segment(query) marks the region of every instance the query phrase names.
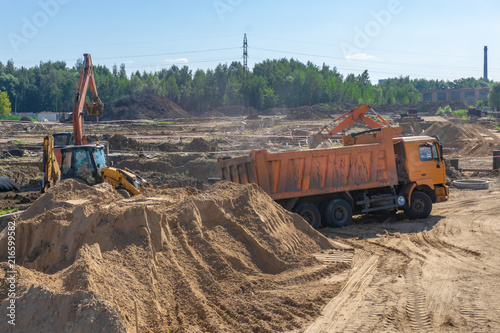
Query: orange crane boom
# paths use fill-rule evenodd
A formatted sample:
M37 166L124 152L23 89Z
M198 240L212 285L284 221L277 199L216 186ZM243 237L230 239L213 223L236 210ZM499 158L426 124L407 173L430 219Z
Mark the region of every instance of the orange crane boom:
M380 115L372 109L370 105L363 104L358 107L351 110L327 124L316 134L308 138L308 144L309 148L315 148L324 140L329 138L359 121L361 121L373 129L377 128L381 128L385 126L390 127L392 126ZM374 112L377 117L381 122L380 123L367 116L366 117L366 113L370 110ZM331 130L328 129L328 126L341 120L342 120L338 125ZM321 133L325 130L328 131L326 134Z
M73 121L73 128L75 145L80 145L88 143L84 134L84 118L83 107L85 106L88 115L97 117L102 116L103 110L103 104L98 96L92 63L90 54L84 54L84 60L80 76L78 88L75 96L75 100L73 108L73 113L72 117ZM92 102L88 103L85 103L85 99L88 87L90 87L92 98Z

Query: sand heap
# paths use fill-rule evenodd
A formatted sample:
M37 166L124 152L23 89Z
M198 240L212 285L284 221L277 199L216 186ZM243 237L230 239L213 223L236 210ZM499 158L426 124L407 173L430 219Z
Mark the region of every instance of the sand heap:
M458 126L451 122L436 122L422 134L431 136L438 135L441 141L444 142L445 147L453 150L450 155L453 157L478 157L491 156L493 150L500 148L500 135L488 128L479 124L461 124Z
M273 332L303 328L305 322L318 315L321 307L330 297L322 287L306 292L300 292L307 281L315 281L346 268L342 264L324 265L317 262L311 254L332 248L330 242L314 230L300 217L281 208L256 185L241 185L225 182L217 183L204 193L193 188L173 189L148 189L135 198L123 199L108 183L91 187L69 180L52 188L23 213L16 229L16 260L18 265L16 330L27 332L88 332L92 331L115 332L135 332L134 301L138 307L140 332ZM7 258L7 235L5 229L0 235L0 258ZM7 313L6 293L0 295L2 313ZM0 331L11 330L4 319L0 324ZM2 261L0 275L5 274L8 264ZM0 281L5 281L6 276L0 276Z

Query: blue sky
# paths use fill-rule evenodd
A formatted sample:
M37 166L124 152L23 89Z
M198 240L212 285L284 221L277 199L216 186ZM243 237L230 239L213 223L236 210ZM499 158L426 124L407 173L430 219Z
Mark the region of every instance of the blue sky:
M247 33L248 41L249 67L266 59L294 58L304 62L310 61L318 65L326 64L337 69L344 74L353 73L358 74L367 68L372 81L401 75L419 78L452 80L464 77L481 77L483 73L483 47L488 46L488 78L500 82L500 2L492 0L463 1L457 0L431 1L427 0L321 1L204 0L178 1L137 1L117 0L101 1L51 0L29 1L0 0L0 61L13 60L16 67L32 67L40 62L62 60L72 67L84 53L90 53L94 63L109 66L124 63L129 74L133 71L157 71L175 64L179 66L188 65L192 70L214 68L219 64L242 60L243 33Z

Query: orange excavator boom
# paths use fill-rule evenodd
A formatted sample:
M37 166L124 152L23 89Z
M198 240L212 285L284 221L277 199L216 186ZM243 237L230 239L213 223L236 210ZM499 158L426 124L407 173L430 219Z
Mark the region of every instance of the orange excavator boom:
M83 107L85 106L88 115L96 117L102 116L103 108L103 104L98 96L92 62L90 54L84 54L84 60L80 76L79 83L75 98L73 109L73 128L75 145L80 145L88 143L84 134L84 118ZM92 102L88 103L85 103L85 99L88 87L90 87L92 98Z
M379 114L372 109L370 105L364 104L347 112L326 125L317 133L313 135L308 138L308 144L309 148L316 148L322 141L327 139L331 137L359 121L361 121L367 125L371 128L375 129L385 127L383 126L391 127L391 125ZM370 110L375 113L375 114L381 123L374 120L365 114ZM332 124L337 122L342 121L330 131L328 127ZM322 131L327 131L326 135Z

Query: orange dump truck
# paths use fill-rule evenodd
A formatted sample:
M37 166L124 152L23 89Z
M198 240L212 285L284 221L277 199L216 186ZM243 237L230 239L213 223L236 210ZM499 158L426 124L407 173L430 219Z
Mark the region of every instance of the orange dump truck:
M353 214L359 214L377 212L395 212L401 208L410 219L425 218L431 213L433 203L449 200L449 192L446 184L445 167L442 154L442 147L437 137L422 136L404 137L399 136L398 128L382 127L362 133L343 136L343 146L336 148L276 153L269 153L265 150L253 150L249 156L234 158L218 159L221 179L243 184L248 183L256 183L277 202L285 208L302 216L316 229L321 225L335 227L345 226L351 223Z

